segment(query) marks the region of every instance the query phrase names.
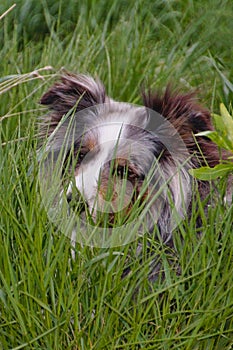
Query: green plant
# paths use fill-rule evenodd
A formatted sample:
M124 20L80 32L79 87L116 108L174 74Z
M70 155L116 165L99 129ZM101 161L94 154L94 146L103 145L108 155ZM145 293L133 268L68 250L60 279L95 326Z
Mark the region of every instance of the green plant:
M200 98L215 111L221 101L228 106L232 98L232 36L233 16L231 0L164 1L138 0L131 2L113 0L89 1L62 1L17 0L15 9L0 20L0 61L0 224L0 349L93 350L117 349L180 350L214 350L231 349L233 345L233 296L232 277L233 243L232 227L233 205L227 207L223 201L224 189L219 184L220 200L209 208L208 213L204 212L204 204L198 196L193 202L193 210L189 221L185 221L173 232L177 254L176 258L181 268L180 276L169 265L169 251L155 238L146 234L137 241L121 247L99 249L72 243L48 218L38 191L38 121L46 112L39 103L41 96L56 78L62 67L75 72L89 73L100 78L105 83L108 94L114 98L134 103L140 103L140 89L142 84L157 89L163 88L168 81L183 90L199 89ZM165 280L149 283L147 277L155 253L163 260ZM8 0L2 0L0 6L0 14L4 13L10 6ZM196 220L199 215L202 219L201 235L197 233ZM132 272L122 279L124 268L130 268ZM138 259L138 242L142 248L142 259ZM53 68L48 70L39 70L44 67ZM33 164L33 172L28 171Z
M228 159L223 160L222 162L214 167L207 166L196 169L192 169L191 172L194 176L201 180L205 180L209 181L214 180L220 177L223 177L233 172L233 117L229 113L223 103L220 106L220 115L213 114L213 119L215 127L215 131L208 131L197 134L196 136L205 136L211 139L218 146L220 150L225 149L228 153Z

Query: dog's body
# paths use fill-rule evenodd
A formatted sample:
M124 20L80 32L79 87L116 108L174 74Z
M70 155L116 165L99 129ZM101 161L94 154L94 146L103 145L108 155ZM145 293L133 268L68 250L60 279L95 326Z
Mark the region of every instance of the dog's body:
M193 94L180 95L171 93L168 87L162 96L148 92L143 93L144 106L140 107L124 103L117 102L108 97L102 84L89 76L68 74L61 76L61 81L55 84L41 99L41 104L49 106L51 112L46 118L49 125L49 135L54 134L50 147L56 152L60 150L65 139L66 144L67 158L72 154L76 161L74 168L75 183L93 218L97 221L99 212L107 211L110 224L114 224L115 218L120 211L127 220L135 203L139 206L144 203L150 203L146 217L147 223L147 230L152 232L156 223L163 240L167 243L171 238L171 233L174 226L172 219L173 211L170 204L171 199L177 212L182 218L191 209L190 201L192 194L192 180L187 170L208 163L211 167L219 163L219 155L217 147L207 137L200 137L196 140L194 135L200 132L213 129L209 112L197 103ZM209 182L198 181L198 188L201 198L205 198L209 192ZM154 111L157 125L154 131L148 129L149 121L155 116L149 111ZM68 199L72 191L71 184L67 190ZM64 122L61 118L70 113ZM164 183L167 188L160 190ZM71 131L67 137L67 131L69 127ZM156 193L161 190L160 194L156 198ZM123 186L125 191L120 192Z

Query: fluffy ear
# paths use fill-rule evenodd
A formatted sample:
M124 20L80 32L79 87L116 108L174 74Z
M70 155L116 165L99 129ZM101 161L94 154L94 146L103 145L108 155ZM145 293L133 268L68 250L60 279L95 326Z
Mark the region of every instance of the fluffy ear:
M156 93L152 94L150 91L147 93L143 93L143 100L145 106L154 110L172 123L181 133L184 126L195 134L202 131L207 130L212 130L213 128L211 123L211 119L209 111L198 103L194 93L182 94L172 93L169 85L163 94Z
M205 159L212 167L219 162L219 154L216 145L210 141L207 137L194 137L197 133L208 130L213 130L210 113L208 110L200 105L195 97L195 93L183 94L172 93L169 85L163 94L153 93L150 90L148 93L144 92L143 97L144 105L149 108L157 112L170 122L174 126L181 137L190 153L191 155L195 154L199 157L199 162L204 163L203 154Z
M61 80L53 85L41 98L40 103L47 106L52 110L52 114L50 116L50 121L53 125L59 122L64 114L65 114L71 109L75 106L77 111L90 107L94 105L104 103L106 98L105 91L104 87L100 81L96 80L89 76L85 75L77 75L69 73L65 73L65 74L61 76Z

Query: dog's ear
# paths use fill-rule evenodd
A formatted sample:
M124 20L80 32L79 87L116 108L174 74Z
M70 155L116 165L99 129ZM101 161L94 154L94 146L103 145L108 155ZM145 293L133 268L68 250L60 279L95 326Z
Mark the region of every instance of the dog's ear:
M61 76L61 80L53 85L41 98L40 103L49 107L52 111L51 122L59 122L64 114L65 114L70 110L75 107L77 111L99 104L104 103L106 96L104 87L100 81L96 80L89 76L85 75L77 75L69 73L65 73L65 74Z
M157 112L169 121L175 126L177 130L182 132L184 128L195 134L202 131L209 130L213 129L210 115L209 111L202 106L198 103L194 93L182 94L176 93L172 93L169 85L163 94L156 93L152 94L150 90L148 93L143 92L143 97L144 105L149 108Z
M211 120L211 116L209 111L198 103L194 93L182 94L176 93L172 93L169 85L163 94L147 92L143 92L143 97L144 105L158 113L173 125L183 140L190 154L196 154L199 159L199 163L205 163L205 160L213 166L219 162L219 153L216 145L205 136L194 136L198 133L209 130L213 130L213 126ZM203 154L205 159L204 161Z

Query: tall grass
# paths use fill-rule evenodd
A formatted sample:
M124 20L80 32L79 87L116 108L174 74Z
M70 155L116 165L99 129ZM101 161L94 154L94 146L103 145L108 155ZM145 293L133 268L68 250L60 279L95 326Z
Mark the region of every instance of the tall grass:
M80 2L24 1L17 0L15 8L1 20L0 111L0 247L0 349L183 349L187 350L230 349L233 345L233 287L232 280L233 238L232 233L233 207L224 203L224 178L218 186L221 200L209 207L208 216L203 209L204 204L197 198L190 222L184 221L174 232L177 253L175 258L181 269L180 276L169 266L170 252L162 243L145 234L141 240L142 254L139 260L136 253L138 241L126 246L107 249L98 249L71 243L49 220L38 191L38 169L36 156L37 142L37 119L47 113L38 103L42 94L56 77L62 67L76 72L89 73L102 79L106 85L108 94L119 100L140 103L140 87L149 85L155 88L163 88L168 81L181 90L197 89L200 99L213 111L218 111L219 103L223 102L228 106L232 98L232 51L233 11L231 1L156 1L138 0L134 2L101 0ZM150 283L147 277L153 255L146 253L148 241L151 245L151 251L162 258L165 278ZM199 214L203 220L202 235L196 233L196 219ZM0 6L0 14L12 5L3 0ZM122 274L128 266L132 272L122 279Z

